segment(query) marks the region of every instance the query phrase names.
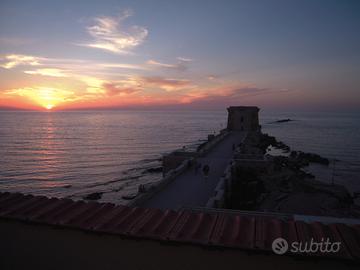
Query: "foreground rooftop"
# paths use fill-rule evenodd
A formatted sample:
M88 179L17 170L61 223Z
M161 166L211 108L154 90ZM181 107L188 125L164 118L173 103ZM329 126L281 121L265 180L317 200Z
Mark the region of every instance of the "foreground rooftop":
M0 194L0 234L7 237L12 245L17 245L21 247L22 243L18 241L26 226L46 225L55 228L116 236L130 241L137 240L151 240L156 242L172 244L186 244L208 248L236 250L259 254L267 254L273 257L288 257L275 255L272 251L271 245L274 239L281 237L290 242L297 241L307 242L312 238L317 241L328 238L342 243L340 251L336 253L318 253L302 255L298 254L286 254L293 257L313 258L358 263L360 259L360 225L334 224L326 224L318 222L308 223L297 220L288 215L275 215L233 211L208 211L185 209L179 211L132 207L104 203L77 201L4 192ZM12 227L5 224L16 224L22 233L13 235L13 241L9 236Z

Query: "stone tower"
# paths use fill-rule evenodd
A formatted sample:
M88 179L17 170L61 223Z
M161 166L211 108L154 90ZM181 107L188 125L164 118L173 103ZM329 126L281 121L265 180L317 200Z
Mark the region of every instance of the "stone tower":
M228 113L228 121L227 128L228 130L241 131L259 131L260 129L259 120L258 116L259 108L255 106L232 106L228 108L227 107Z

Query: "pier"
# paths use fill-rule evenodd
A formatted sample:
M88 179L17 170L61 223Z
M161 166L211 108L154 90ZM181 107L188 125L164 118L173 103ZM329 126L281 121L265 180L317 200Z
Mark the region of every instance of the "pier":
M144 207L147 207L163 209L173 209L175 210L185 206L190 207L205 207L209 199L213 194L216 186L233 156L233 145L237 145L243 141L247 133L246 131L232 131L216 145L203 157L197 158L197 162L203 165L209 165L210 169L207 179L203 174L202 169L195 171L194 165L186 169L183 173L178 176L162 190L158 192L152 197L140 205Z
M135 200L132 205L152 208L177 210L183 207L206 207L209 200L214 194L214 190L234 156L234 148L243 142L249 132L259 131L260 129L258 118L258 113L259 109L255 107L238 106L228 108L228 112L227 129L216 138L212 138L205 147L207 147L207 151L194 153L192 158L185 159L185 165L187 161L190 166L185 166L182 172L171 178L171 181L162 188L160 188L150 194L144 194L145 199L141 197ZM196 170L197 163L203 166L208 165L210 169L207 177L204 176L202 169Z

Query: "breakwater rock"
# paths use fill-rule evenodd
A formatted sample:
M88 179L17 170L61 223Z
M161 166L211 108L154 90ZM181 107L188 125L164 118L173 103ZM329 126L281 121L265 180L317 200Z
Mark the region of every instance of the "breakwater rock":
M328 184L318 181L315 176L304 171L303 168L311 163L317 163L325 165L329 165L329 160L317 154L307 153L300 151L293 151L287 156L282 155L278 156L266 155L262 162L264 166L257 165L254 162L250 163L240 159L236 162L232 171L232 177L229 195L226 202L227 207L233 209L276 212L297 214L360 218L360 208L355 205L351 196L345 187L340 185ZM250 149L255 153L257 148L261 152L266 152L267 147L272 146L276 147L279 143L275 137L260 133L256 135L252 134L251 139L247 140L247 145L241 148L246 150ZM249 151L239 154L247 154Z
M296 121L288 118L286 119L281 119L270 123L284 123L294 121Z

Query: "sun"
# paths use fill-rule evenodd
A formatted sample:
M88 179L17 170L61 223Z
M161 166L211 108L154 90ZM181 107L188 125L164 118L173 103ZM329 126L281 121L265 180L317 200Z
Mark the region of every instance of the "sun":
M73 92L62 89L49 87L28 87L24 88L17 89L14 93L20 96L25 97L32 101L35 104L41 107L46 110L52 110L60 104L69 101L74 94Z
M51 110L54 106L55 105L49 104L48 104L44 107L48 110Z

